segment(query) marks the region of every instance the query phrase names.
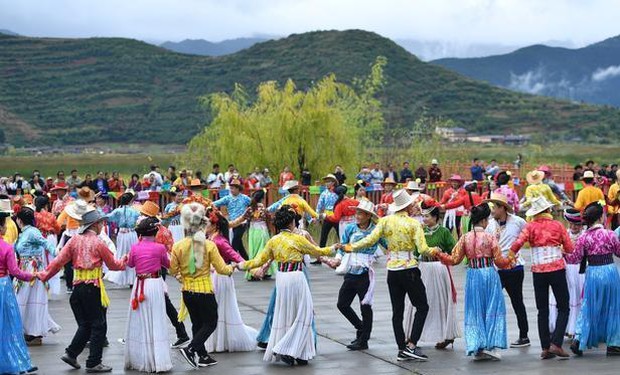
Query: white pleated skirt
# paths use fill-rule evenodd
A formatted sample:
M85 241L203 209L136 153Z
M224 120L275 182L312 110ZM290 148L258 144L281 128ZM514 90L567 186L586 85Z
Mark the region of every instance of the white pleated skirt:
M130 252L132 246L138 242L138 238L135 231L132 230L127 232L119 232L117 236L115 259L121 259ZM124 271L110 271L106 274L105 279L120 286L127 286L133 284L135 277L135 269L127 267Z
M582 307L583 294L583 290L585 279L585 274L579 274L580 264L566 264L566 275L569 294L569 306L570 310L569 315L569 319L566 330L566 334L575 336L576 322ZM552 291L550 289L549 300L549 324L550 332L555 331L555 323L557 316L557 303Z
M180 241L181 240L185 237L184 230L183 226L179 224L174 224L176 225L171 225L167 228L171 231L172 236L175 243Z
M429 311L425 322L420 341L430 343L437 343L461 337L461 332L456 313L456 304L453 299L452 292L452 288L448 268L440 262L420 262L418 266L421 272L421 279L425 286L429 308ZM413 326L414 317L416 310L412 305L408 297L405 297L405 306L404 327L406 335L409 335Z
M278 272L276 276L276 299L271 333L264 357L265 361L279 360L279 355L287 355L297 359L310 360L316 355L314 335L312 331L313 305L311 294L306 278L301 270L293 272Z
M214 272L211 275L213 284L215 297L218 305L218 320L216 329L206 342L206 348L208 352L236 352L253 351L256 347L256 343L257 331L252 328L245 325L242 319L237 302L234 280L232 277L221 275Z
M125 368L145 372L164 372L172 369L172 364L170 352L170 344L168 332L168 319L166 314L165 295L165 284L162 278L144 279L144 301L140 303L136 310L132 310L130 299L125 338L126 342L124 350ZM130 298L134 297L138 283L136 279Z
M25 335L46 337L50 333L56 333L62 328L53 320L49 314L47 288L40 280L36 279L33 283L15 281L20 284L16 295ZM30 262L25 262L26 267L25 270L32 273L35 271Z
M61 288L60 273L58 273L48 280L49 292L50 299L60 296L61 292ZM58 246L58 239L56 234L51 233L46 236L46 240L49 244L55 248ZM46 268L51 261L55 258L55 256L46 252L46 256L43 259L43 263Z

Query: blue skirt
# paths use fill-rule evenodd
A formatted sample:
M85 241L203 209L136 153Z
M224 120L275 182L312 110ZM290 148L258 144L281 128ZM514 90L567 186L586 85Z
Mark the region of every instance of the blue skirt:
M582 309L577 320L576 339L580 341L580 350L588 348L597 347L600 342L604 342L609 346L620 346L620 276L614 263L601 266L588 266L586 271Z
M20 313L16 298L13 289L13 284L8 276L0 277L0 337L3 337L0 341L0 373L16 374L28 370L32 367L30 356L25 341Z
M484 268L467 268L465 295L465 313L464 332L466 344L466 355L473 355L482 349L486 350L503 349L507 348L506 312L503 293L499 276L494 267Z

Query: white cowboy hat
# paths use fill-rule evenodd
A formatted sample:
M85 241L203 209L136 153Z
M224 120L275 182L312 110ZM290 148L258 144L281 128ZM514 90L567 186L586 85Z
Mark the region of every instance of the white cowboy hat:
M423 190L422 189L417 181L409 181L405 189L408 190L419 191Z
M377 215L374 210L374 205L371 201L367 200L360 200L358 206L356 206L356 210L359 210L370 214L375 217L377 217Z
M389 207L392 211L397 212L402 210L408 207L414 203L414 198L408 193L402 189L395 192L393 196L394 201Z
M533 199L531 203L531 207L530 209L526 211L526 216L529 217L534 216L554 206L554 204L548 201L545 197L541 196Z
M433 165L437 165L438 163L437 159L432 159L431 164Z
M10 215L14 213L13 212L10 199L0 199L0 214L6 214Z
M76 200L67 205L65 209L67 215L74 219L79 221L82 220L83 215L90 211L95 210L95 207L89 206L87 202L83 200Z
M78 229L78 234L83 234L89 227L98 222L107 220L106 216L102 215L99 211L94 208L83 214L80 222L80 226Z
M287 191L294 188L299 187L299 185L298 181L294 180L288 180L290 181L286 181L284 185L282 187L283 190L287 190Z
M595 177L594 172L590 170L586 170L583 174L582 179L591 178L593 179Z

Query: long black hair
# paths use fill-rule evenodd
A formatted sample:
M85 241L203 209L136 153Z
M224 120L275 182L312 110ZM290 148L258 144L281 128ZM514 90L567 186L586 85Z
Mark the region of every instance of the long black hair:
M278 210L275 215L274 222L275 227L278 232L288 228L291 222L295 222L300 219L300 215L296 213L292 206L288 205L282 205Z
M336 187L334 191L337 195L338 197L334 205L335 206L336 205L346 197L347 190L348 190L346 186L340 185Z
M49 203L49 199L46 195L42 195L35 198L34 203L36 210L36 212L41 212L41 210L47 207Z
M582 219L585 224L589 227L593 226L602 216L604 212L602 205L597 202L592 202L586 207L583 213Z
M469 231L476 225L486 219L491 215L491 211L489 205L486 203L482 203L478 205L471 208L471 213L469 227Z
M211 224L215 226L219 234L223 237L228 241L230 241L229 234L229 221L222 215L220 211L216 209L211 208L207 210L207 215L211 223Z
M121 195L119 199L119 206L124 206L129 205L134 198L134 194L130 193L125 193Z
M34 226L35 220L34 212L31 208L23 206L24 207L21 207L17 214L17 218L21 220L24 225L24 226L29 225Z

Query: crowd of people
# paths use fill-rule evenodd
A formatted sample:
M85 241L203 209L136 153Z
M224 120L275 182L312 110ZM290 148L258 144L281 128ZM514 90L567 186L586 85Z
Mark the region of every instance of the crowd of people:
M601 186L602 169L586 168L580 177L583 187L573 202L554 181L549 166L527 172L525 194L520 197L514 189L516 177L493 162L485 166L476 158L471 168L471 181L455 174L446 179L435 159L427 172L423 165L413 172L406 162L398 173L390 163L384 171L377 163L357 174L352 198L341 166L321 179L323 185L315 208L300 194L303 186L313 184L309 170L303 170L299 182L287 166L274 182L266 169L258 168L243 179L232 165L222 174L217 163L204 181L200 172L170 168L163 176L155 164L141 180L136 173L127 183L115 172L81 180L75 170L43 181L36 170L28 183L18 173L0 185L0 334L16 339L3 341L0 356L0 373L36 373L27 346L41 345L45 338L61 329L49 312L49 299L61 293L59 273L63 275L78 329L60 359L75 369L82 368L77 358L89 346L86 370L92 373L112 371L101 361L107 340L107 282L130 289L125 345L125 368L148 372L164 372L173 369L169 348L177 349L192 368L216 365L211 352L265 350L264 360L304 366L316 355L316 323L307 272L311 264L326 264L343 277L336 306L356 331L349 350L368 350L372 330L376 259L385 256L397 360L429 360L418 342L433 342L437 350L444 350L464 336L467 355L478 361L501 359L500 349L531 346L523 290L525 263L520 250L529 243L542 359L570 357L563 347L565 337L570 337L570 350L577 356L603 342L609 356L620 355L620 277L612 257L620 257L618 218L620 199L617 172L612 186ZM245 325L237 303L234 279L229 276L236 270L243 271L248 282L276 278L263 325L259 331ZM464 325L456 311L458 289L451 275L451 266L466 264ZM504 288L517 317L519 336L508 345ZM171 302L165 281L167 273L179 280L183 299L178 310ZM173 198L162 208L147 195L139 199L139 190L165 190ZM450 184L439 199L427 194L426 184L444 179ZM283 197L267 205L265 189L275 184ZM370 201L363 191L378 184L382 194L377 202ZM222 190L214 202L201 193L206 188ZM167 331L168 320L176 330L176 341L170 343ZM311 224L320 227L318 243L307 229ZM358 296L361 316L350 307ZM339 239L328 246L330 232L334 231ZM191 339L184 325L188 316L191 323Z

